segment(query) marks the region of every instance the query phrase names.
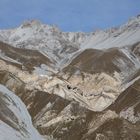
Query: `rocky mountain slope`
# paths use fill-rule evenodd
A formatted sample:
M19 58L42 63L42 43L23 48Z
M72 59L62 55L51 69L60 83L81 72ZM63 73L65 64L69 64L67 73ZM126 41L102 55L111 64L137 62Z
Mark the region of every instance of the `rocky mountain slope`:
M47 139L49 134L51 139L59 139L66 140L64 139L72 140L70 139L79 140L86 139L90 140L95 139L95 140L102 139L116 139L114 140L123 139L132 139L136 140L140 138L140 134L139 132L140 128L139 121L139 80L137 81L123 92L120 95L116 101L102 112L98 112L92 111L85 106L80 105L76 100L68 100L67 97L63 98L53 93L44 92L37 89L31 88L18 78L13 74L6 71L1 71L0 75L1 79L0 83L4 85L8 88L15 92L22 100L26 105L32 117L34 124L40 133ZM57 89L58 91L62 89Z
M119 27L106 30L87 33L74 33L70 32L68 33L60 31L56 26L45 25L38 21L34 20L25 22L17 28L6 30L0 30L0 81L1 87L11 91L15 98L19 97L25 104L32 118L33 123L39 132L45 139L70 140L127 140L136 140L140 139L140 135L139 96L140 92L139 88L140 76L140 17L138 16L128 21L127 23ZM15 136L17 132L21 139L26 139L27 134L23 131L19 129L16 133L14 129L11 133ZM18 128L23 126L15 121L14 123ZM14 127L10 125L7 129L9 133ZM31 126L35 134L37 133L31 124ZM2 111L0 118L5 115ZM13 122L12 117L7 119ZM15 102L13 105L16 105L16 100L11 103ZM2 140L7 137L5 134ZM5 122L5 126L10 124ZM0 133L4 129L0 128ZM12 110L9 110L9 116ZM32 133L29 138L32 139ZM25 106L24 109L20 108L20 110L25 110ZM7 104L2 100L3 104ZM8 110L6 106L4 110ZM18 116L22 121L22 117ZM16 138L12 138L12 140L16 140ZM30 118L28 114L26 115ZM21 135L22 132L24 136Z

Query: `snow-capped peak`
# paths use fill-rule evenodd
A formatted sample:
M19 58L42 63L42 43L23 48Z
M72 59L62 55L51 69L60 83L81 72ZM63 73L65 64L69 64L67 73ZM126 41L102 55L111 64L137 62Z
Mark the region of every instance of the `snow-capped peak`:
M85 48L83 49L89 48L102 49L106 49L114 47L121 47L129 45L132 45L140 41L140 16L139 16L132 18L125 24L121 26L116 28L112 28L107 30L101 31L96 32L81 45L81 48Z
M125 30L134 30L138 28L140 28L140 17L138 14L138 16L130 18L127 23L126 21L126 24L122 25L120 28L120 29Z
M26 21L17 28L9 30L0 30L0 41L2 41L11 45L18 48L22 48L40 50L38 51L49 58L57 64L58 65L55 66L60 67L70 60L71 58L77 51L87 49L87 48L104 49L115 47L121 47L129 45L132 45L140 41L140 17L139 15L136 17L132 18L125 24L119 27L113 28L111 28L107 30L99 30L95 32L88 33L78 32L62 32L58 27L44 24L37 20L30 20Z

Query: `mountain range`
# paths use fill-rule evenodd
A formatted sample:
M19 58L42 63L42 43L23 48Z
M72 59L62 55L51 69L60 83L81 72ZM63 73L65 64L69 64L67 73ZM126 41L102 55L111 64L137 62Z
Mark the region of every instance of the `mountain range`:
M0 115L0 140L85 140L139 140L140 138L140 87L140 15L132 18L123 25L105 30L98 30L90 33L78 32L62 32L57 26L44 24L37 20L26 21L18 27L13 29L0 30Z

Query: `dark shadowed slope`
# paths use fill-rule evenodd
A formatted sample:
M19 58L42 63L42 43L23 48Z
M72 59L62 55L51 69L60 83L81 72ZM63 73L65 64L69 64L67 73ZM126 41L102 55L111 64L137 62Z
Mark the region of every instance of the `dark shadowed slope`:
M42 64L47 64L45 65L50 66L54 63L46 56L45 56L36 50L30 50L26 49L16 48L4 43L0 42L0 59L1 59L9 63L17 66L22 68L23 65L27 70L33 70L35 66L40 66Z

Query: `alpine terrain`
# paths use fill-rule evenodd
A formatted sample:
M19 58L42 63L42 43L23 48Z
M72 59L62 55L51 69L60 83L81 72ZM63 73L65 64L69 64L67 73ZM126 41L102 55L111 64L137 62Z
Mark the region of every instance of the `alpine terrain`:
M13 29L0 30L0 140L140 140L140 15L132 18L122 26L88 33L80 32L62 32L58 27L44 24L37 20L26 21L18 27Z

